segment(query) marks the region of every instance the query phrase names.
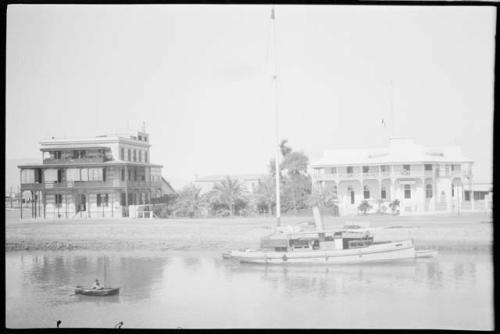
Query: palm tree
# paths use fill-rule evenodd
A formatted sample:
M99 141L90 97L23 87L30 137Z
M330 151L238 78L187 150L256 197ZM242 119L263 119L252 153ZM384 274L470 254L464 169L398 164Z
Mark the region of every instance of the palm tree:
M312 193L309 198L309 205L312 206L327 207L331 207L337 204L338 200L337 192L336 187L331 185L328 185L324 187L314 188Z
M268 212L272 214L272 209L275 205L276 200L275 195L276 192L274 179L272 177L268 177L263 180L259 181L257 188L255 192L255 200L258 205L264 205L268 208Z
M212 199L227 206L230 211L232 217L235 213L235 203L239 200L245 200L246 191L238 180L239 179L231 179L228 175L225 179L215 184L212 191Z
M180 212L184 215L191 217L195 216L200 210L203 207L204 203L202 196L200 195L201 189L193 185L189 185L180 190L177 197L175 202L174 207L175 212Z

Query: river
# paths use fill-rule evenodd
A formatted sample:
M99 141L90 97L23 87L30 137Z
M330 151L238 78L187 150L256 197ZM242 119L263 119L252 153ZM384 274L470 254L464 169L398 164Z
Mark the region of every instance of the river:
M331 266L272 266L246 265L223 260L219 252L150 252L138 251L116 252L76 251L49 251L45 252L6 252L6 325L10 328L35 328L56 327L56 320L62 320L61 327L112 327L121 320L125 328L387 328L450 329L468 329L491 330L494 326L493 293L493 268L491 255L483 252L442 253L436 259L421 259L396 263ZM90 285L96 277L103 281L105 271L107 284L120 287L120 295L112 297L86 297L72 294L76 285Z

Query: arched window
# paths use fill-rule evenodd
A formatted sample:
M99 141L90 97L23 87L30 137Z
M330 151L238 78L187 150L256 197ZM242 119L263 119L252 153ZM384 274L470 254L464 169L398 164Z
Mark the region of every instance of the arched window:
M431 184L427 184L426 187L426 198L432 198L433 196L432 186Z
M407 185L404 186L404 195L405 199L411 199L411 186L407 184Z
M381 191L381 199L386 199L387 196L386 191L386 187L384 186L382 186Z
M370 192L368 187L366 186L365 185L363 189L364 199L369 199L370 197Z

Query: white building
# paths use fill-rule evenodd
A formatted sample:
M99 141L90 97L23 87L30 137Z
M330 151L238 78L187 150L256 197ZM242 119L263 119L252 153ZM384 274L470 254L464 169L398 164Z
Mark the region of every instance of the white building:
M460 147L455 146L441 147L425 147L415 143L414 138L391 138L388 147L371 149L342 149L325 151L322 159L310 165L313 169L312 177L313 187L331 186L337 192L340 215L358 214L358 205L365 199L372 204L385 206L396 199L400 201L400 213L445 212L457 212L471 210L491 210L492 188L478 196L472 182L471 168L474 162L463 156ZM475 193L472 197L470 194L471 188Z

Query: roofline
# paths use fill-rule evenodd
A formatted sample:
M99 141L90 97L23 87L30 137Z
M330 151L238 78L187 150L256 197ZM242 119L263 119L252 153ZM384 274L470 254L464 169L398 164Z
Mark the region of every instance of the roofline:
M163 165L146 163L132 162L110 161L112 162L96 163L89 163L67 164L45 164L41 163L31 164L24 164L16 166L19 168L48 168L46 169L63 167L70 168L94 167L120 166L128 166L126 165L134 166L157 167L163 167Z
M96 137L84 138L78 139L80 138L68 139L50 139L40 140L39 143L42 147L44 145L48 146L71 145L88 143L95 144L96 142L104 144L109 143L114 143L122 141L123 142L133 144L138 144L142 146L150 147L152 145L148 142L146 142L132 139L118 136L112 136L108 137Z
M169 182L162 176L161 175L162 181L164 181L169 186L176 195L178 195L177 191L173 188Z
M416 163L420 164L435 163L474 163L474 161L472 160L463 160L459 161L455 160L450 160L446 161L406 161L402 162L400 161L396 161L384 163L380 162L358 163L333 164L321 164L317 163L311 164L310 165L312 168L317 167L331 167L356 166L379 165L386 165L405 164L409 164Z

